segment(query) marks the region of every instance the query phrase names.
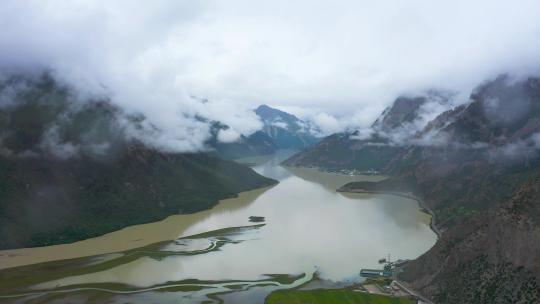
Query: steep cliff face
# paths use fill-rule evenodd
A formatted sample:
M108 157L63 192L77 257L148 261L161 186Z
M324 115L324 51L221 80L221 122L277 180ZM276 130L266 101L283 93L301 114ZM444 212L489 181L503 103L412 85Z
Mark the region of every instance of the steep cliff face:
M406 266L401 278L411 283L414 288L429 296L437 303L540 303L540 297L540 226L540 177L534 177L524 184L511 200L500 207L478 215L449 229L429 252Z
M10 79L11 83L2 83L0 90L0 249L49 245L75 241L99 235L131 225L160 220L171 214L194 212L212 207L221 199L234 196L239 192L273 184L276 182L259 175L249 168L236 163L215 158L203 153L181 153L163 152L147 146L128 135L119 110L107 101L79 101L68 88L60 87L52 78L45 76L38 79ZM136 125L142 117L123 117Z

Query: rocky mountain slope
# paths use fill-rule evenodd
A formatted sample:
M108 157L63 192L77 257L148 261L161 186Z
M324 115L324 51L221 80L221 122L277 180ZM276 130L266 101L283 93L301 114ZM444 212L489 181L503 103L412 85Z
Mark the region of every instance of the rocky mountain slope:
M539 298L540 271L537 262L540 258L538 239L540 202L538 195L538 188L540 180L539 138L540 126L540 80L535 78L512 82L504 77L499 78L480 87L472 95L470 104L445 115L452 118L435 133L447 139L447 144L439 147L414 147L390 163L386 169L388 173L403 180L413 180L417 190L424 199L426 204L436 212L439 225L447 230L434 248L419 259L408 266L402 277L438 303L535 303Z
M449 229L430 251L411 263L407 265L401 279L406 280L423 293L429 295L437 303L476 303L480 304L503 303L540 303L539 277L540 273L540 219L540 176L534 176L517 191L514 197L500 207L477 215L466 221Z
M118 108L107 101L88 100L82 101L69 89L60 85L47 75L37 78L13 77L5 80L0 86L0 245L0 249L49 245L74 241L95 236L131 225L160 220L171 214L194 212L212 207L221 199L234 196L239 192L274 184L274 180L260 176L248 167L201 153L184 154L158 151L129 136L125 120L136 126L144 117L125 117Z
M401 278L438 303L533 303L538 300L540 276L537 262L540 258L538 238L540 202L537 192L540 174L540 79L532 78L517 80L502 76L479 86L471 95L469 103L442 113L401 145L379 145L379 149L391 155L384 161L377 163L378 168L391 179L369 187L378 190L407 191L421 197L425 206L433 210L436 215L436 224L443 234L433 249L407 266ZM353 144L345 138L341 147L329 147L330 151L343 150L352 150ZM332 154L323 161L325 166L335 159ZM344 188L366 187L352 184ZM351 162L342 165L353 164L357 168L362 165ZM318 146L322 145L333 138L323 140ZM367 156L363 155L353 158L357 160ZM356 153L363 154L363 149L358 149Z

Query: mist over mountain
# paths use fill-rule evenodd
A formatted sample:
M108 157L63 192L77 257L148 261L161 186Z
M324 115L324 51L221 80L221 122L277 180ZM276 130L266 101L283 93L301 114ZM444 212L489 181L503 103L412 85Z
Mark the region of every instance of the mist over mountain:
M415 134L421 130L432 120L440 114L453 106L452 94L448 92L431 90L422 95L408 97L404 96L398 97L391 106L386 108L383 112L371 126L372 132L377 133L381 136L388 137L393 143L400 144L404 144L404 141L412 138Z
M424 97L399 97L392 106L385 110L370 128L329 136L314 146L284 162L289 165L314 166L333 168L355 167L364 170L369 168L382 170L388 161L395 156L392 152L412 147L449 147L458 149L483 151L487 158L494 160L498 157L510 159L525 157L525 153L536 155L538 135L536 93L538 82L536 77L516 79L506 75L501 75L478 86L471 94L469 102L453 107L452 95L431 93ZM384 158L378 162L372 158ZM362 160L362 156L370 158Z
M294 149L301 150L315 143L317 140L316 136L320 131L309 122L302 121L293 115L270 107L266 105L261 105L254 111L261 119L264 125L262 131L274 140L278 148L285 149Z
M324 292L322 287L347 285L346 292L371 298L370 292L356 293L362 283L393 296L398 283L438 304L540 303L540 46L540 2L536 0L506 1L502 0L452 1L410 0L262 1L243 0L71 1L49 0L34 1L4 0L0 4L0 182L0 250L71 243L103 235L133 225L161 221L169 216L209 210L207 218L199 219L181 233L201 233L192 238L168 240L174 250L159 248L150 253L144 249L79 260L57 261L5 271L0 264L0 286L9 281L13 289L0 291L0 299L15 302L79 301L114 302L208 301L261 303L269 301L265 291ZM414 260L386 266L395 273L390 277L371 280L320 271L319 262L337 261L328 269L345 272L376 263L381 253L395 247L390 243L402 243L400 254ZM219 201L245 191L278 185L233 212L210 211ZM372 194L374 201L349 209L349 196L333 191ZM318 238L339 242L347 231L347 239L377 241L377 247L336 242L332 247ZM390 226L406 234L425 238L412 245L397 238ZM242 164L240 158L273 159L264 164ZM392 204L391 199L417 199L406 206ZM431 231L425 215L418 216L418 207L432 216ZM285 149L299 151L279 165L285 154ZM0 254L0 260L30 255ZM354 262L339 259L350 251ZM332 283L325 275L343 279ZM290 264L282 263L284 257L295 259ZM379 288L393 279L397 284ZM257 268L253 261L271 268ZM354 195L355 199L366 199L367 195ZM246 223L261 224L244 229ZM319 174L320 181L307 175ZM322 201L310 205L316 196ZM401 223L409 215L411 222Z
M226 159L236 159L244 157L267 155L275 153L280 149L301 150L315 143L318 139L319 131L308 122L304 122L293 115L270 107L266 105L262 105L257 108L254 111L261 121L263 126L262 129L255 132L248 136L236 134L230 127L220 122L214 122L211 131L212 135L210 140L206 143L209 149L215 151L217 155Z
M240 135L240 137L232 141L224 141L219 139L219 135L230 130L228 126L217 123L213 129L213 135L207 143L210 149L215 151L218 156L227 159L237 159L245 157L267 155L275 153L278 149L275 141L265 133L261 131L257 131L249 136Z
M335 169L354 168L361 170L380 170L386 163L406 146L420 142L417 134L427 126L433 118L450 108L453 103L452 99L453 95L446 92L438 92L433 90L417 96L402 96L397 98L391 106L385 109L370 127L354 131L335 134L322 139L319 143L286 160L285 164L295 166L315 166Z
M442 113L413 135L400 142L380 135L375 130L385 128L398 133L400 127L417 118L417 110L422 104L419 99L398 99L392 108L385 111L374 125L373 135L361 140L353 134L334 135L323 139L319 144L296 155L284 162L289 165L355 169L374 168L392 178L378 183L351 183L342 187L341 191L354 191L358 190L403 192L412 193L421 199L436 215L436 227L443 233L435 247L406 267L400 277L436 302L451 303L533 303L539 299L538 279L540 273L534 260L538 258L537 233L539 227L536 214L540 208L537 197L540 174L540 79L536 77L517 79L502 75L479 85L471 94L469 102ZM396 118L397 130L393 129L390 118Z
M498 73L526 74L538 71L540 46L537 37L539 12L536 1L525 0L516 5L502 1L455 1L435 4L429 1L406 3L391 0L372 3L341 1L330 6L323 2L300 1L294 4L277 1L262 6L248 1L236 1L230 5L215 0L198 3L169 1L142 5L124 1L109 3L98 1L65 3L51 0L32 4L6 0L0 9L0 19L10 31L3 33L0 42L0 68L7 74L17 71L38 74L44 69L49 69L56 79L75 88L78 94L95 94L109 97L126 113L142 113L159 132L154 134L155 145L170 151L185 152L201 151L210 137L211 121L220 121L231 128L224 136L231 138L247 137L263 127L252 110L261 104L272 104L314 124L325 134L368 127L381 112L400 95L418 95L427 89L441 86L465 98L477 83ZM206 97L210 102L203 103L191 96ZM341 20L332 26L320 20Z
M62 86L47 74L36 77L15 76L3 80L0 84L0 232L0 248L33 247L71 242L97 236L131 225L160 220L172 214L190 213L211 208L221 199L231 197L243 191L274 184L273 180L260 176L247 167L202 153L178 153L158 149L150 139L154 134L156 127L148 123L144 115L128 115L106 99L85 99L68 87Z

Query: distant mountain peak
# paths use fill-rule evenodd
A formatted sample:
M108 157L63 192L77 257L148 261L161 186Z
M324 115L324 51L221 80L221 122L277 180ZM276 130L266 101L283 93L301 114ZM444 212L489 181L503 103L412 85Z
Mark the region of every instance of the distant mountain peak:
M259 117L263 124L262 129L248 136L241 135L238 141L228 143L220 142L217 137L217 133L221 130L230 128L224 124L219 122L215 122L212 127L212 138L207 144L216 150L220 156L227 159L231 159L275 153L279 149L303 149L319 141L314 135L314 128L307 122L301 120L292 114L282 111L264 104L261 104L254 111Z
M315 143L317 140L313 133L314 128L307 122L303 121L294 115L263 104L255 109L255 113L259 116L264 125L262 131L274 140L276 144L279 148L290 149L302 149Z
M276 109L269 106L265 104L262 104L258 106L256 110L257 111L272 110L276 110Z
M301 121L299 118L294 115L275 108L269 106L264 103L255 109L255 113L260 117L263 122L268 121L279 119L283 120L285 123L292 124L297 123Z

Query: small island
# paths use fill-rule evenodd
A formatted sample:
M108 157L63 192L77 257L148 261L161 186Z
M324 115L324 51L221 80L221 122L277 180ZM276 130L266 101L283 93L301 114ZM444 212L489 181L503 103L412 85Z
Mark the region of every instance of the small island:
M258 223L263 222L265 221L265 217L259 216L250 216L249 218L249 222L251 222Z

